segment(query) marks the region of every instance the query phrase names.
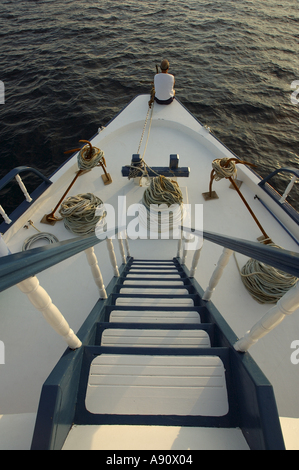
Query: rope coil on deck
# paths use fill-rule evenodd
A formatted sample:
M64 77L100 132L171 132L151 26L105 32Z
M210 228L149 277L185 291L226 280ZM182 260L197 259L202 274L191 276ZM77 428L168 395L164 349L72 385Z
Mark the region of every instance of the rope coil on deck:
M49 244L53 244L59 241L56 236L50 233L44 232L39 232L41 233L32 236L25 240L24 245L23 243L22 251L26 251L30 249L34 243L40 240L45 240L49 242Z
M64 226L74 234L82 235L94 233L95 228L99 221L105 217L107 213L103 210L101 215L96 215L96 209L101 206L103 206L103 202L101 199L90 193L81 194L67 198L61 205L59 212L64 220Z
M183 196L178 184L176 181L167 179L166 177L160 175L160 176L153 178L148 188L144 191L142 202L149 210L152 203L157 205L161 204L165 204L169 207L174 204L183 205Z
M287 273L251 258L247 262L239 271L244 285L252 297L258 302L262 304L274 304L297 283L298 279L290 274ZM281 248L273 243L270 246Z
M233 177L231 178L235 179L237 175L236 163L230 159L226 158L221 158L223 159L215 159L212 163L212 167L215 172L214 180L219 181L224 178L228 178ZM225 164L230 160L231 160L228 165L229 166L225 167Z

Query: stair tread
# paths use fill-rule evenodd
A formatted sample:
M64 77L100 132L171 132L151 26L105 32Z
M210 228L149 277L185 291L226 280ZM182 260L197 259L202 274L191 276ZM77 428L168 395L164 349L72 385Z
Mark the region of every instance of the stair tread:
M224 366L222 360L217 356L182 356L126 354L104 354L98 356L92 361L89 374L86 398L86 407L89 412L97 414L106 414L131 415L131 414L193 416L225 416L228 412L228 401Z
M166 277L164 274L159 276L159 274L158 272L149 274L148 273L144 274L143 272L137 272L133 273L129 272L126 274L126 278L139 278L137 277L149 279L152 278L159 278L163 279L163 278L171 276L171 278L176 279L180 279L181 277L179 273L177 272L172 273L168 272Z
M162 288L154 287L156 288L144 286L138 287L133 286L131 287L124 287L120 289L120 293L125 294L153 294L174 295L188 295L188 290L182 287L178 288L174 287L160 287Z
M187 296L185 298L181 298L176 296L173 298L161 298L153 296L154 297L146 297L145 295L142 297L121 297L121 295L116 298L116 305L122 305L153 306L158 307L164 305L164 306L168 305L193 306L194 304L193 299Z
M176 286L183 286L185 283L181 280L147 280L131 279L128 279L124 280L123 285L135 285L137 286L146 284L150 286L156 285L157 286L171 286L169 287Z
M110 322L141 323L200 323L201 321L200 316L197 311L174 311L152 310L154 311L146 310L112 310L110 316Z
M101 346L136 347L176 347L180 348L209 347L211 346L209 335L203 330L188 329L190 330L166 329L152 329L108 328L103 331L101 342Z

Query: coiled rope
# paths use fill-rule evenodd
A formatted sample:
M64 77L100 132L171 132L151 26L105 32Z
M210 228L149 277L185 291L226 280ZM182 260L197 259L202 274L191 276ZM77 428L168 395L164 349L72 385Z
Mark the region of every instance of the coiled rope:
M80 151L77 158L78 166L80 170L90 170L94 168L95 166L99 166L99 165L102 159L105 164L104 153L102 150L95 147L91 147L91 150L89 144L86 144Z
M101 199L90 193L81 194L67 198L61 205L59 212L64 220L65 227L73 233L80 235L93 233L98 222L105 217L107 213L103 210L101 214L96 216L96 209L103 204Z
M157 231L158 233L169 232L169 230L175 230L180 226L183 218L183 196L178 184L176 181L170 180L161 175L152 179L148 188L144 192L142 202L147 210L144 215L141 210L139 214L139 218L143 226L148 226L148 221L150 221L150 230L153 232Z
M217 182L224 178L228 178L233 177L231 178L235 179L237 175L236 163L232 160L227 158L224 158L220 159L215 159L212 163L212 167L215 173L214 178ZM227 167L225 167L225 166L229 160L229 163Z
M30 249L34 243L35 243L40 240L45 240L49 242L49 244L53 244L59 241L56 236L55 236L52 234L44 232L39 232L41 233L32 236L25 240L24 245L23 243L22 251L26 251Z
M168 179L161 175L152 179L148 188L144 191L142 202L149 210L152 203L157 205L161 204L165 204L169 207L174 204L182 205L183 201L183 196L181 191L177 182Z
M298 279L291 275L268 265L250 258L241 270L237 264L241 277L243 283L250 294L256 301L262 304L270 304L275 303L297 283ZM273 243L269 245L279 248L278 246ZM234 254L236 262L237 262L235 254Z

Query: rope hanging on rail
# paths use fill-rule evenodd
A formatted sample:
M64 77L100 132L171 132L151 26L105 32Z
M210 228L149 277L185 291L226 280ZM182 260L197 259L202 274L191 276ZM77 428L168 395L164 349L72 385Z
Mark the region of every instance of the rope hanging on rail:
M103 210L100 215L96 215L96 210L99 206L103 206L103 203L101 199L90 193L81 194L67 198L61 205L59 212L64 220L64 226L74 234L82 235L94 233L96 225L108 214Z
M249 259L239 272L240 272L241 278L244 285L252 297L261 304L274 304L297 283L298 279L292 275L253 259ZM273 243L269 245L279 248L279 247Z

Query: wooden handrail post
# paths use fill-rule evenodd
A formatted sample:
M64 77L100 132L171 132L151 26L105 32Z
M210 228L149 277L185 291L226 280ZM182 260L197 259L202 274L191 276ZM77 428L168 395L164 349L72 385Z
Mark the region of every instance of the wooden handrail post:
M103 299L107 299L107 295L105 287L103 282L103 278L100 269L98 265L98 261L94 251L93 247L86 249L85 252L86 256L92 272L94 280L99 289L100 297Z
M34 307L41 312L46 320L55 331L60 335L61 335L71 349L75 349L80 348L82 344L78 337L75 334L57 307L53 304L51 299L45 290L41 287L37 278L34 276L17 284L20 290L27 295Z
M108 251L111 263L114 271L114 275L115 277L119 277L120 276L117 264L117 262L114 250L112 239L108 238L106 239Z
M224 269L228 263L231 255L232 255L233 251L229 249L225 248L224 248L223 252L213 273L210 280L208 287L205 292L202 298L204 300L209 301L223 273Z

